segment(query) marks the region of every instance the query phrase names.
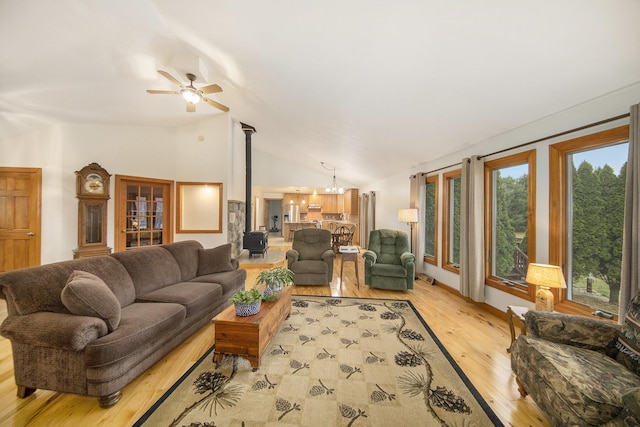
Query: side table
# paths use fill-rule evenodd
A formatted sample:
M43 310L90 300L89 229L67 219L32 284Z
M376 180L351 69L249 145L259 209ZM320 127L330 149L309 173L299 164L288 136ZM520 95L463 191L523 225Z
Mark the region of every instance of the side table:
M524 322L524 316L528 311L528 307L512 306L508 306L507 314L507 318L509 325L511 337L511 345L507 348L507 352L511 352L511 347L516 338L515 331L515 327L517 326L521 329L521 334L526 335L526 326Z
M340 279L342 284L342 280L344 263L349 261L354 262L355 266L355 274L358 287L359 288L358 258L359 251L358 246L339 246L339 252L341 255L341 264Z

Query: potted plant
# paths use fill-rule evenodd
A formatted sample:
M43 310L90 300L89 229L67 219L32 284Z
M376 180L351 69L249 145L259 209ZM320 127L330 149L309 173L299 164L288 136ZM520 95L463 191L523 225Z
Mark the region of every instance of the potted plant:
M236 315L241 316L249 316L257 314L260 310L261 303L263 296L257 288L252 289L247 291L243 290L239 290L233 294L230 300L234 303L235 307Z
M275 293L279 292L283 286L290 286L293 282L294 273L290 269L283 267L275 267L268 270L261 271L258 275L256 285L265 284L266 288L264 293L266 298L270 297Z

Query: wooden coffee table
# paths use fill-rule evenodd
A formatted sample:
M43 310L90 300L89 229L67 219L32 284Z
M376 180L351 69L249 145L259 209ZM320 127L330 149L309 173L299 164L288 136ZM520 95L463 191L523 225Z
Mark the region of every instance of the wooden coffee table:
M257 315L243 317L235 315L235 308L233 304L217 315L213 320L215 327L215 347L213 361L218 364L226 354L241 356L247 358L253 368L258 368L262 354L273 337L278 331L284 320L291 314L291 298L293 286L287 286L282 289L278 300L271 302L262 302L260 311Z

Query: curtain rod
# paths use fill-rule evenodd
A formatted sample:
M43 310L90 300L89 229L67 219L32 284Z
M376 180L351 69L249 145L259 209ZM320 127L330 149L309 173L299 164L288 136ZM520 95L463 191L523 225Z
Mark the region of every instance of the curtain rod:
M519 148L547 140L557 137L566 135L575 132L593 127L610 122L631 116L629 112L624 114L620 115L589 124L578 127L570 130L565 131L541 138L521 144L494 152L484 155L477 157L480 159L505 152L511 150Z
M522 147L540 142L557 137L593 127L610 122L631 116L629 112L624 114L620 115L589 124L548 136L524 143L484 155L478 157L479 159ZM426 172L420 173L422 175L426 175L456 166L461 165L461 162L455 163Z

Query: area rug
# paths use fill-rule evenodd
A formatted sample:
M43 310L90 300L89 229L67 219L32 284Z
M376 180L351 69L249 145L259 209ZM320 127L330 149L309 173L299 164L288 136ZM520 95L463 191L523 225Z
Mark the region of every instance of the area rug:
M462 427L503 425L466 377L409 301L401 300L320 297L293 295L291 313L265 351L259 368L253 370L246 359L228 355L217 365L212 361L213 347L148 411L136 422L135 426L205 426L209 427L246 426L449 426Z

